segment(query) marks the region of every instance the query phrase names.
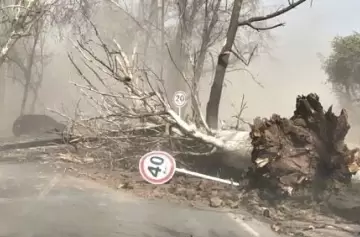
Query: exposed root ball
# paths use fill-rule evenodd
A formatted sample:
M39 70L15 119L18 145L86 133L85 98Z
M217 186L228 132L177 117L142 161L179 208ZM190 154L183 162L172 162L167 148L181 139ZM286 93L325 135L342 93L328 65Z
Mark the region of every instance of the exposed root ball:
M336 181L342 183L348 183L351 179L351 174L359 169L357 158L357 149L349 150L344 143L345 137L350 127L348 120L347 112L343 109L339 116L334 115L331 107L325 112L316 94L310 94L306 96L298 96L296 100L296 109L293 116L289 119L281 117L275 114L269 119L265 119L255 118L250 135L253 147L252 160L255 166L255 173L267 179L283 190L290 194L305 181L312 183L320 183L324 184L324 181Z

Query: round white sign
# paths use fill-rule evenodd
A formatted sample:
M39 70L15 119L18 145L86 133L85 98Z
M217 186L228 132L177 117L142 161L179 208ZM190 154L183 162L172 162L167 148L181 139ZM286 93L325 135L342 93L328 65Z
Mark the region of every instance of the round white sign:
M183 107L187 102L187 96L185 92L183 91L177 91L174 93L173 100L174 104L178 107Z
M163 184L171 180L175 172L176 166L176 162L174 158L169 154L165 152L159 151L155 151L145 154L140 160L139 165L139 169L140 173L144 180L152 184Z

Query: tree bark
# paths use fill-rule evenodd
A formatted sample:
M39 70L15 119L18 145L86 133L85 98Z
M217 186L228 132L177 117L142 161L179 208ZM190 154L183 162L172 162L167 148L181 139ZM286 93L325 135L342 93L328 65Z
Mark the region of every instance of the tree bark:
M229 26L226 37L226 42L221 51L219 55L217 64L213 83L211 89L209 98L206 109L206 121L210 128L217 129L218 127L218 123L219 107L221 99L222 92L225 75L226 71L229 61L230 54L234 43L237 32L238 26L238 21L243 0L235 0L230 20Z
M28 101L29 94L31 85L33 82L32 78L33 79L32 70L34 66L34 62L37 44L38 44L39 36L40 32L37 32L34 36L33 43L32 41L33 44L29 53L28 57L26 61L26 69L24 72L24 76L25 82L23 96L21 106L20 115L23 115L25 112L26 104Z
M6 83L8 75L8 67L7 63L5 63L1 66L0 64L0 117L1 115L0 122L2 122L4 125L6 114L6 107L5 109L6 102L5 104L6 96Z
M200 112L201 104L198 105L199 101L199 87L200 81L205 63L206 58L206 54L208 53L209 46L211 39L211 35L215 26L219 20L218 16L221 0L219 0L215 5L212 10L209 10L208 1L205 1L204 24L202 33L200 51L197 57L194 73L194 77L192 83L192 96L191 100L192 110L192 118L195 119L195 124L200 125L200 118L201 110ZM210 19L210 13L212 14Z

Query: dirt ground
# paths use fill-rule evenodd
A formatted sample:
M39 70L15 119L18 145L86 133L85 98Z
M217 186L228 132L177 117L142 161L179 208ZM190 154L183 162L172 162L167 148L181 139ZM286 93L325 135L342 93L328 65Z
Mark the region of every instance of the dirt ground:
M328 200L334 199L331 202L317 202L299 197L288 199L271 195L261 190L252 190L246 189L246 182L241 183L240 188L229 185L187 176L176 174L169 183L155 186L143 181L135 166L125 169L118 166L110 166L105 162L100 162L88 155L80 155L67 146L19 149L0 152L1 160L10 160L18 162L27 162L31 161L48 162L65 170L63 171L73 175L85 177L116 189L121 189L148 199L164 199L172 202L186 204L195 208L216 208L220 211L225 211L231 209L245 208L256 217L268 222L274 231L293 236L317 236L325 234L329 236L360 236L360 216L358 215L360 208L360 189L352 187L346 193L336 196L329 196ZM347 205L340 206L344 203Z

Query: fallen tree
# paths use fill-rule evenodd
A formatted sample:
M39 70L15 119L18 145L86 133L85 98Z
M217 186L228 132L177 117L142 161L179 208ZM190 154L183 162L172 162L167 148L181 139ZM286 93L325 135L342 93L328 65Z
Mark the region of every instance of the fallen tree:
M357 149L349 150L343 141L350 127L345 109L338 116L334 115L331 107L325 113L316 93L297 97L294 116L289 119L274 115L269 119L255 119L250 132L234 130L227 131L210 129L200 112L198 123L181 117L172 108L163 88L163 81L153 72L147 68L139 68L136 59L136 49L129 58L119 44L114 40L112 45L103 42L94 24L93 29L98 41L86 42L76 41L74 45L80 56L82 61L89 70L85 73L83 67L77 63L77 59L69 53L69 58L75 68L86 84L73 83L89 101L100 116L90 118L82 115L82 111L77 111L77 115L68 133L77 139L64 139L78 143L93 140L104 140L101 146L105 144L116 144L106 151L119 150L115 153L124 157L125 151L133 150L134 157L140 158L139 152L145 152L151 150L166 150L175 155L180 155L190 157L199 156L203 158L216 153L224 166L230 166L239 170L243 170L250 166L250 179L269 183L290 194L296 189L308 184L323 185L325 180L329 183L337 182L345 184L350 182L351 174L357 172L358 168ZM105 57L101 58L93 53L103 51ZM198 107L196 111L201 111L198 100L194 97ZM98 80L88 78L89 72ZM149 144L143 145L139 148L139 144Z

